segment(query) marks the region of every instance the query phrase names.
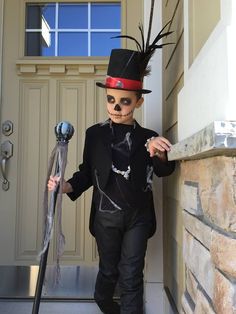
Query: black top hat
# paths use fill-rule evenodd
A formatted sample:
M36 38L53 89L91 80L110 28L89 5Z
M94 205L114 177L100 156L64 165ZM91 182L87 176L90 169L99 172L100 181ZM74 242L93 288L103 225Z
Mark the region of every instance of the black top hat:
M135 91L146 94L151 92L150 90L142 89L143 82L142 81L142 77L140 69L140 52L126 49L113 49L111 52L105 84L98 82L95 84L98 86L104 88L120 89L125 90Z
M167 43L159 44L158 42L164 37L166 37L172 33L172 31L163 32L167 26L171 24L173 20L171 20L164 26L151 43L150 42L150 38L153 14L155 0L151 0L151 6L150 17L148 31L148 35L145 43L144 36L144 32L143 27L140 23L139 28L141 35L141 43L138 42L134 37L126 35L120 35L113 38L125 38L135 41L138 51L136 51L125 49L113 49L111 52L108 68L107 76L105 84L100 83L96 83L97 86L105 88L121 89L125 90L136 91L142 93L150 93L150 90L142 89L143 83L143 77L150 73L150 68L148 64L156 49L162 48L164 46L172 43Z

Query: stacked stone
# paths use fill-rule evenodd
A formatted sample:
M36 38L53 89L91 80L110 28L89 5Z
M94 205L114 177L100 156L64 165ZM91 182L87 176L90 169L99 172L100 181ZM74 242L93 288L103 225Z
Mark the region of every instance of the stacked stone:
M196 154L194 160L194 151L190 159L181 161L181 205L183 212L183 254L185 265L185 292L182 298L182 307L183 313L188 314L193 313L200 314L204 313L231 314L236 314L236 159L235 148L230 152L227 146L218 151L216 157L209 148L209 158L206 150L204 150L204 158L201 158L201 154ZM199 143L199 136L191 138L193 147ZM228 134L221 134L222 141L226 141ZM181 143L186 147L186 143L191 141L189 138L185 143Z

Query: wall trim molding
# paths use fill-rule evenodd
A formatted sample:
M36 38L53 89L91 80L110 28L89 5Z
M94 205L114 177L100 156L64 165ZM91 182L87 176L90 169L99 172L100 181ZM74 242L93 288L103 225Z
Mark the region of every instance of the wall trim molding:
M78 59L74 60L62 59L27 59L17 60L16 64L18 75L32 74L37 75L56 75L60 74L63 75L70 75L74 76L84 74L84 75L89 74L102 75L106 75L108 60L107 58L99 59L93 59L88 58L84 59Z

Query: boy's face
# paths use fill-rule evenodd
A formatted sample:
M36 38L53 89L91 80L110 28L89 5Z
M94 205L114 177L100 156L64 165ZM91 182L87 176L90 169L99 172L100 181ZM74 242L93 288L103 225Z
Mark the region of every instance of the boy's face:
M133 115L135 108L137 108L141 106L143 102L143 96L139 99L138 99L136 94L134 91L130 91L114 89L107 89L106 91L107 103L107 109L108 115L111 120L116 123L129 124L133 124Z

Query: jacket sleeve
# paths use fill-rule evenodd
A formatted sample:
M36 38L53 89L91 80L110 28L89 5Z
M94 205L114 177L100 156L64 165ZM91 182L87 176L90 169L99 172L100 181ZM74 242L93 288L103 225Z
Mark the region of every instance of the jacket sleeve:
M175 161L168 161L168 159L165 160L167 161L163 161L156 156L152 157L154 172L158 177L162 177L170 175L175 169ZM167 156L166 157L167 159Z
M157 157L158 156L151 157L152 159L154 173L159 177L162 177L170 175L175 169L175 161L168 161L167 152L166 155L166 161L164 161ZM160 135L159 134L155 132L151 135L156 137Z
M83 160L82 164L79 165L79 171L75 172L72 177L67 181L71 184L73 191L73 192L67 194L70 199L74 201L75 200L85 191L90 187L92 186L91 167L90 168L89 155L89 151L88 136L86 131L86 133L85 142L83 154Z

